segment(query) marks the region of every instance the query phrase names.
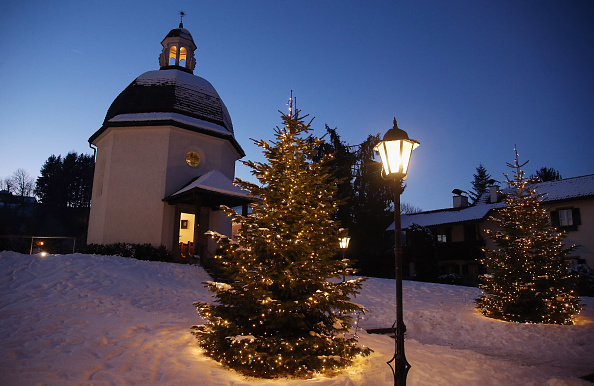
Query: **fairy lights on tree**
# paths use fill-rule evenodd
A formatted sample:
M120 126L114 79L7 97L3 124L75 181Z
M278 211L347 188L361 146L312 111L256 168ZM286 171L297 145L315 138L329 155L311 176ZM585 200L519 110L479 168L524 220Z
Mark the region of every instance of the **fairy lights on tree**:
M229 208L223 208L241 228L233 241L222 234L212 233L222 252L216 257L222 268L227 283L208 282L209 289L215 293L216 303L195 303L206 324L194 327L194 333L206 354L226 366L247 375L266 378L285 377L309 377L317 373L330 373L351 364L357 354L368 355L370 350L359 345L351 331L355 314L365 309L349 300L361 289L362 278L341 281L344 263L336 257L339 245L339 225L332 220L338 204L334 198L338 186L327 165L328 156L319 162L312 161L322 140L310 134L310 126L291 103L289 115L282 114L283 125L275 129L275 141L253 140L262 149L267 162L244 161L258 180L258 184L237 180L238 185L249 191L255 201L251 206L251 214L244 216ZM353 270L347 267L347 275L353 275Z
M521 169L527 162L519 165L517 150L515 162L507 165L513 169L513 178L506 176L508 186L511 190L504 198L506 206L498 211L498 216L491 218L499 225L499 230L487 232L498 248L492 250L486 249L483 263L490 273L482 277L483 283L479 286L485 292L476 302L479 310L486 316L513 322L531 323L572 324L575 316L583 309L578 297L571 288L571 280L563 260L575 247L565 248L562 243L565 235L550 225L548 211L541 206L542 195L537 193L532 181L528 180Z

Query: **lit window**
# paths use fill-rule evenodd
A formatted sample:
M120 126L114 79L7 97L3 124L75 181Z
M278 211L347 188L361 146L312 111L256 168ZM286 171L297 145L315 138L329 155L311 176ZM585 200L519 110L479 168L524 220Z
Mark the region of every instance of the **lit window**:
M572 209L565 209L563 210L559 210L559 225L562 226L571 226L575 224L573 222Z
M436 234L437 242L440 243L447 243L447 233L446 229L445 229L441 228L443 229L437 229L435 233Z
M187 51L185 47L181 47L180 50L180 58L179 65L185 68L187 56Z
M169 56L169 65L175 65L177 60L177 48L176 46L172 46L170 49Z
M187 153L186 157L186 161L189 166L194 167L198 166L199 162L200 164L200 159L199 154L193 151L191 151Z

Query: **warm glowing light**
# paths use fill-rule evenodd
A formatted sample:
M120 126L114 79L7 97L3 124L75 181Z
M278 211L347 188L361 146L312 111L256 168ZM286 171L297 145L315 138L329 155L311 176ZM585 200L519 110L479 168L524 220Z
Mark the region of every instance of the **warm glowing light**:
M419 145L418 141L408 138L408 134L397 127L396 119L394 119L394 127L386 132L383 140L373 149L379 153L382 163L384 177L391 178L406 178L412 152Z
M169 54L169 65L175 65L177 60L177 48L176 46L172 46L170 49Z
M351 239L350 236L346 236L344 237L340 237L339 240L340 248L343 249L347 249L349 245L350 239Z
M391 141L385 141L381 142L374 148L379 154L382 162L384 175L389 176L395 175L406 176L408 169L412 152L419 144L418 142L411 140L393 140Z
M180 55L179 62L180 66L181 66L185 67L187 56L187 51L185 47L181 47L180 50Z
M189 151L186 155L186 161L189 166L194 167L198 166L198 165L200 162L200 158L197 152L193 151Z

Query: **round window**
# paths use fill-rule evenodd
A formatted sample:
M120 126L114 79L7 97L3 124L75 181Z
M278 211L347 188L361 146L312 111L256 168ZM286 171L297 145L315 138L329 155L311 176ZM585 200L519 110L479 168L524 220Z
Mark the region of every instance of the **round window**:
M194 167L198 166L200 159L199 154L194 151L189 151L186 155L186 161L189 166Z

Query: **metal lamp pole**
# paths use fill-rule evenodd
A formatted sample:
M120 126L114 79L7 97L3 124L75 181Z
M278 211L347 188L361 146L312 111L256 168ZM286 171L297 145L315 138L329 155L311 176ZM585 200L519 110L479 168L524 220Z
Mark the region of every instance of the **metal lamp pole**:
M413 150L419 145L418 141L410 139L405 131L399 129L395 117L393 128L386 132L382 141L374 148L380 155L382 162L382 176L387 179L394 179L394 211L395 245L394 251L395 261L396 296L396 320L393 326L395 337L395 354L388 363L394 375L394 385L402 386L406 385L406 378L411 366L406 360L404 346L404 334L406 329L403 319L402 268L401 229L400 204L400 196L403 191L403 182L406 178L408 167Z
M347 248L348 248L351 237L347 235L346 236L340 237L339 239L339 243L340 249L342 250L342 254L343 274L343 283L346 279L346 270L345 253Z
M394 181L394 216L395 238L395 246L394 250L395 264L396 294L396 320L393 326L395 335L395 353L392 359L388 363L392 370L394 377L394 385L406 385L406 377L411 366L408 362L405 356L404 335L406 328L403 319L403 301L402 278L402 259L401 236L400 198L403 191L402 179L397 177Z

